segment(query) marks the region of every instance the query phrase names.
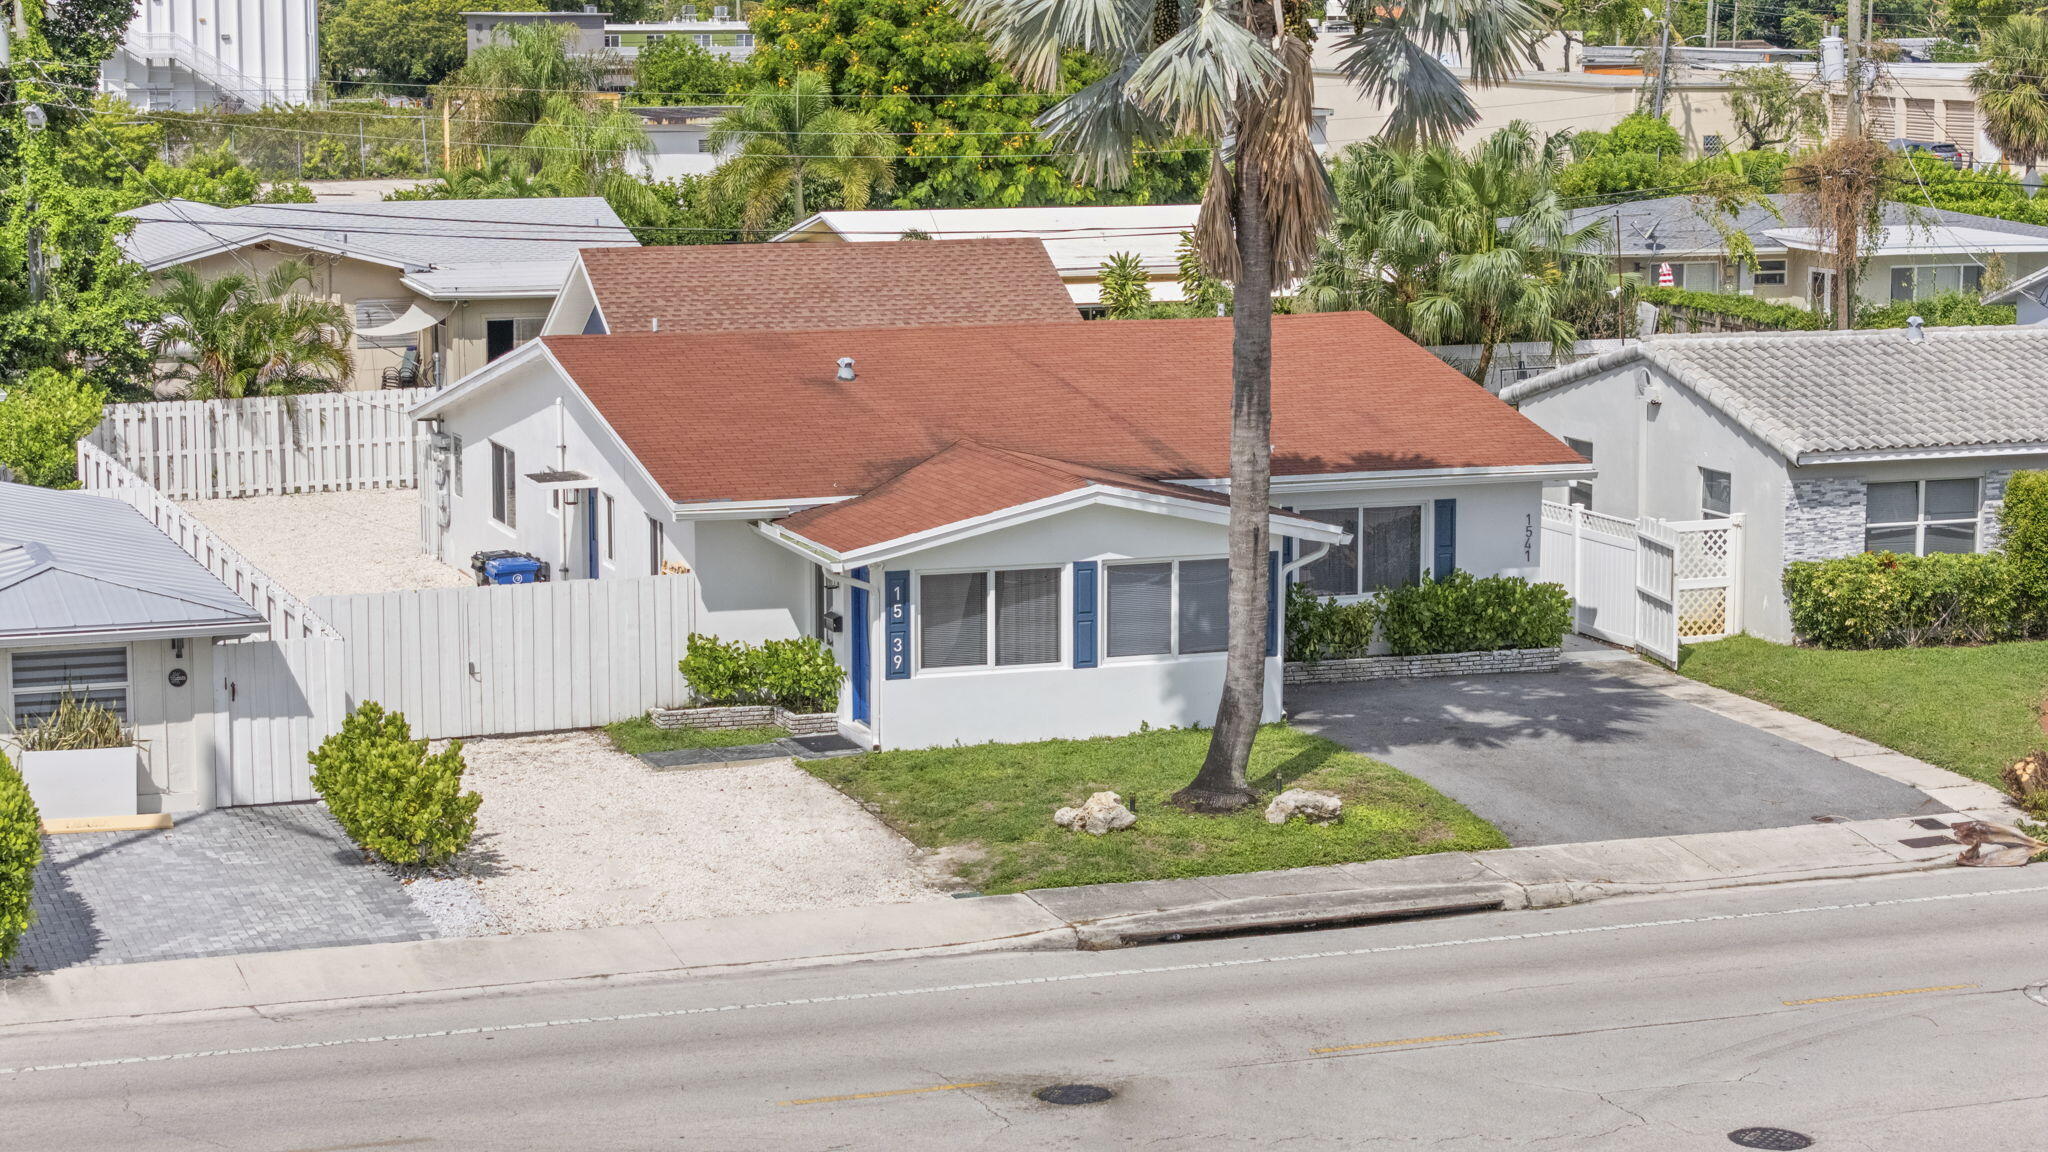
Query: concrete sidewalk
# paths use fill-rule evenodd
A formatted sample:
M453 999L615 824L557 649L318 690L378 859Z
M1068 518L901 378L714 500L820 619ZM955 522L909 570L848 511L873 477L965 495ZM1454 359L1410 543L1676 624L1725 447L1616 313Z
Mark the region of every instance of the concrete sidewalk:
M878 958L999 950L1101 948L1195 934L1360 922L1379 918L1466 910L1557 906L1619 895L1876 875L1944 867L1959 850L1935 820L1886 820L1436 855L1273 872L1095 886L956 900L509 936L419 941L60 970L0 981L0 1027L477 989L604 977L711 970L750 964Z

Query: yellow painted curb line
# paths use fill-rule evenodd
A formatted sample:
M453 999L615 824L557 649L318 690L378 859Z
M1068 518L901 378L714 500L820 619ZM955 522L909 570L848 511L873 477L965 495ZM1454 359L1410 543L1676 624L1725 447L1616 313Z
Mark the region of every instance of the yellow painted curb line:
M1891 997L1934 992L1978 988L1976 984L1955 984L1957 985L1936 986L1802 999L1780 1001L1787 1006L1796 1006Z
M978 1082L974 1083L959 1083L854 1094L791 1100L777 1102L781 1106L787 1106L850 1101L993 1086L994 1082Z
M1478 1032L1398 1039L1339 1046L1314 1048L1310 1050L1312 1054L1324 1054L1381 1048L1493 1037L1501 1035L1499 1031Z

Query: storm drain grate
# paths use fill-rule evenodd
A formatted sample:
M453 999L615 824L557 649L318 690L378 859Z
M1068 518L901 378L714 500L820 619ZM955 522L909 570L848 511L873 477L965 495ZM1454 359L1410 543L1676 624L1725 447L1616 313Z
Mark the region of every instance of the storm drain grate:
M1032 1093L1038 1100L1057 1105L1083 1105L1103 1102L1112 1099L1115 1095L1113 1091L1103 1086L1088 1084L1061 1084L1044 1087Z
M1910 848L1920 849L1960 843L1951 836L1925 836L1899 839L1899 843Z
M1916 826L1924 829L1946 831L1950 826L1942 820L1935 818L1916 818L1911 822Z
M1812 1138L1798 1132L1774 1127L1750 1127L1733 1131L1728 1134L1729 1141L1744 1148L1771 1150L1799 1150L1811 1147L1814 1142Z

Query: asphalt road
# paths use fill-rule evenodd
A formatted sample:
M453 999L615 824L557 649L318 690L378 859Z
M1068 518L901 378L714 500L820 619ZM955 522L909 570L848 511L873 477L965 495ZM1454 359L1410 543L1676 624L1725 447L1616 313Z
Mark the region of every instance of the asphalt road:
M2048 1120L2048 1008L2024 992L2048 973L2048 868L1786 886L1096 953L1004 954L556 987L360 1004L307 1012L0 1032L0 1147L53 1151L209 1148L338 1152L377 1149L1078 1149L1397 1148L1730 1149L1729 1131L1762 1124L1806 1133L1825 1151L2032 1148ZM1102 1084L1117 1098L1076 1108L1038 1102L1033 1090L1063 1081Z
M1817 814L1852 820L1941 814L1949 810L1914 788L1606 672L1597 665L1569 665L1558 672L1290 687L1289 710L1298 725L1414 774L1499 827L1518 846L1806 825Z

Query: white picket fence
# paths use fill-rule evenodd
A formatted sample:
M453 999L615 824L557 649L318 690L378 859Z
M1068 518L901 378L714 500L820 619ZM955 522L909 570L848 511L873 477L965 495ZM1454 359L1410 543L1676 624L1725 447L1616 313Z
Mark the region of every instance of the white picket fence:
M1740 591L1742 518L1671 522L1649 519L1631 521L1575 506L1544 501L1540 579L1562 585L1575 601L1575 630L1602 640L1635 647L1667 663L1676 663L1679 644L1731 636L1742 629Z
M171 499L202 499L415 486L423 434L408 411L438 390L414 389L401 391L324 393L284 397L152 402L109 405L101 423L87 439Z
M277 640L331 637L335 635L307 605L280 586L208 528L136 474L89 441L80 441L77 445L77 475L83 489L120 500L130 505L271 623L270 638Z

